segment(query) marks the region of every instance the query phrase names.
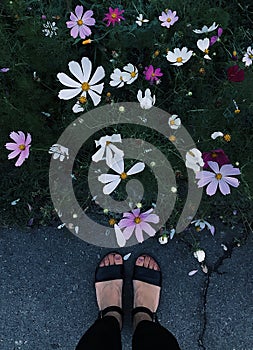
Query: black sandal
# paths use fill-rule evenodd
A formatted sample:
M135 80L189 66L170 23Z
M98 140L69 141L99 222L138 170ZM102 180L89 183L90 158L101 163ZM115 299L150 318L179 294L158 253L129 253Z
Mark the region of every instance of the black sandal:
M161 270L155 270L147 268L143 266L140 266L136 265L136 263L139 257L138 256L135 263L133 276L132 281L137 280L161 287L162 285L162 275ZM153 322L158 322L156 312L153 312L149 309L147 307L139 306L140 307L135 307L132 311L132 319L137 313L142 312L148 314L151 318ZM147 254L143 254L139 256L148 256L156 261L153 257ZM156 262L158 266L159 266L157 262Z
M101 267L99 266L101 262L105 257L106 256L110 254L117 254L121 256L122 255L116 252L112 252L114 253L109 253L104 256L100 261L96 269L95 274L95 283L97 282L112 281L110 280L120 279L124 280L124 264L114 265L105 266ZM112 312L113 311L118 312L123 318L123 312L121 307L114 305L112 305L102 310L99 310L98 318L103 318L108 312Z

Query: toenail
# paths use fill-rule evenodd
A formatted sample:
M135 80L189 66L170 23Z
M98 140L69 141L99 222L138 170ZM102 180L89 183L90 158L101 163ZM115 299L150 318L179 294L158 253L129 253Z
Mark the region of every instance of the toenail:
M139 259L137 259L141 262L144 261L144 257L139 257Z
M116 260L120 260L121 256L120 258L120 255L116 255L115 258Z

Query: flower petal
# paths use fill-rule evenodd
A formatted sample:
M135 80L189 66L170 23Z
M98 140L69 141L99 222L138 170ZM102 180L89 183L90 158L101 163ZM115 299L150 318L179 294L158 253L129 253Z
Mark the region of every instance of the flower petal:
M146 232L149 236L154 236L156 232L156 230L149 225L149 224L145 222L141 222L140 225L142 230Z
M94 106L96 106L100 103L101 99L101 96L99 95L95 92L90 89L89 88L88 93L90 96L93 102Z
M219 188L222 194L225 195L230 194L230 188L228 184L227 184L225 180L221 179L220 181L219 179Z
M131 236L132 235L135 228L135 225L131 225L131 226L126 227L123 232L125 239L128 240Z
M15 150L8 155L8 159L12 159L19 155L20 152L21 154L21 150L19 148Z
M144 239L143 236L142 231L139 225L136 225L135 231L135 235L138 242L141 243L145 240Z
M234 187L238 187L240 183L239 183L238 179L230 177L225 177L223 178L225 182Z
M79 89L66 89L60 90L59 94L58 95L59 98L64 100L68 100L76 96L82 91L81 88L77 88Z
M116 238L118 245L121 247L125 246L126 242L126 239L124 235L118 225L115 224L114 227Z
M98 178L98 180L102 183L106 183L104 184L108 183L113 182L119 179L120 179L119 175L111 174L101 174Z
M102 147L92 156L92 160L95 162L99 162L98 161L102 160L104 154L105 148L106 147Z
M84 77L81 67L79 63L75 61L72 61L68 64L70 72L78 79L81 84L84 82ZM71 86L72 88L72 85L69 85L67 86ZM74 87L78 87L77 86L73 86ZM80 84L79 85L80 87Z
M217 162L209 161L207 162L209 166L215 173L219 173L220 169L219 171L219 166Z
M239 169L238 168L234 168L231 164L226 164L222 166L220 170L223 176L238 175L242 174L241 173Z
M132 167L131 167L129 171L127 171L127 175L132 175L138 173L139 173L144 170L145 166L146 165L142 162L140 162L136 164Z
M88 82L90 77L92 68L92 64L88 57L83 57L81 61L82 68L83 72L84 82Z
M62 84L68 87L77 88L81 88L81 84L78 82L77 82L68 76L64 73L59 73L58 72L57 77ZM77 63L73 61L69 63L69 68L71 63L72 63ZM71 72L73 71L70 72L74 75L75 75L75 74Z
M6 143L5 145L6 149L10 150L14 150L18 149L18 144L16 143Z
M210 182L211 183L207 186L206 191L206 193L211 196L215 194L217 189L218 184L218 180L214 179L214 180Z
M90 86L95 84L99 81L105 77L105 71L103 67L101 66L99 66L96 70L92 78L89 82L89 84Z
M108 184L103 187L103 193L106 194L111 194L119 184L121 181L120 177L119 179Z

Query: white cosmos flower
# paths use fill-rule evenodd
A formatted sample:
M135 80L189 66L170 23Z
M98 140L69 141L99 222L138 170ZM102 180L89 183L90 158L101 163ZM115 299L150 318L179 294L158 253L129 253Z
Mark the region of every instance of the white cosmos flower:
M199 39L197 42L197 46L201 51L205 53L204 58L207 59L211 60L210 56L207 54L209 54L209 50L210 42L209 38L205 38L203 39Z
M106 163L109 164L113 157L113 153L118 156L122 158L124 156L124 152L116 147L117 146L113 145L114 142L118 142L122 143L121 135L119 134L114 134L110 136L107 135L102 137L98 140L99 141L95 140L96 147L101 146L101 147L92 157L93 162L97 162L103 159L104 155L105 155Z
M179 115L173 115L169 118L168 123L171 129L178 129L181 125L181 119L177 116Z
M216 26L216 22L213 22L213 23L209 28L205 25L203 26L201 30L197 29L193 30L193 32L197 33L197 34L208 33L214 30L218 27L218 23Z
M116 68L110 76L111 80L112 79L109 84L114 87L115 87L119 88L124 86L125 82L127 82L130 78L131 80L130 74L126 72L122 72L120 69Z
M155 95L151 96L151 92L150 89L147 89L146 88L144 97L143 98L143 94L141 90L138 90L137 97L137 98L140 103L140 107L143 109L150 109L155 103Z
M218 137L223 137L224 135L222 132L218 131L213 133L212 132L211 137L212 139L216 139Z
M195 173L201 170L199 168L204 166L204 162L202 158L202 154L198 149L194 148L193 148L186 153L186 161L185 163L187 168L193 169Z
M53 154L53 159L58 159L58 157L60 161L63 161L65 158L69 159L69 149L59 144L55 144L51 146L48 152L49 154Z
M127 65L122 68L129 74L129 80L125 83L129 84L132 84L138 77L138 70L133 64L129 63Z
M170 51L168 52L166 57L169 62L173 62L172 65L180 66L182 65L190 59L193 53L192 49L188 51L187 47L184 47L180 50L179 48L175 48L174 51L175 52Z
M200 249L194 252L194 256L199 262L203 262L205 259L205 251Z
M212 235L214 235L215 229L215 227L206 221L202 219L198 219L200 220L195 220L191 222L191 224L195 224L195 227L199 230L197 231L202 231L207 225L207 227L210 231Z
M81 67L78 62L72 61L68 64L70 72L77 78L78 82L69 77L64 73L58 73L57 77L63 85L72 88L70 89L65 89L60 91L58 95L60 99L68 100L76 96L81 93L81 96L87 98L87 92L91 98L93 102L94 106L97 106L101 100L101 95L105 83L95 84L105 77L105 72L103 67L99 66L96 70L92 78L90 79L92 67L92 64L88 57L83 57L81 61Z
M57 27L55 22L53 22L47 21L46 24L43 24L44 29L41 31L43 32L45 36L49 36L51 39L53 35L57 35L57 33L58 27Z
M103 183L106 184L103 188L103 192L104 194L108 194L112 193L122 180L126 179L128 176L139 173L144 170L145 166L145 164L141 162L137 163L126 172L124 170L124 162L123 158L119 158L118 161L114 161L114 158L113 161L107 165L119 175L111 174L103 174L98 177L98 180Z
M146 23L150 21L147 19L143 19L143 14L138 14L140 15L136 18L137 20L136 21L137 25L142 26L143 23Z
M247 49L247 51L244 55L243 60L242 58L242 62L244 62L246 67L250 66L251 64L252 66L253 60L253 50L250 45Z

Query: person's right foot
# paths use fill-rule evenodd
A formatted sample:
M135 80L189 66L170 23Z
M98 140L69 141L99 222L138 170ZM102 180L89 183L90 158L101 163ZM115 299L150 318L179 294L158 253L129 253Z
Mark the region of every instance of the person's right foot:
M137 280L133 280L134 296L134 303L133 308L142 306L147 308L151 310L152 312L156 312L159 303L161 287L144 282ZM151 257L147 255L140 255L136 261L136 265L155 270L159 271L160 270L159 266L155 260ZM151 321L151 317L147 314L143 312L138 312L134 317L133 324L134 330L139 322L143 320L147 320Z

